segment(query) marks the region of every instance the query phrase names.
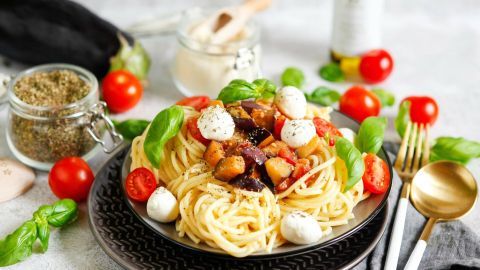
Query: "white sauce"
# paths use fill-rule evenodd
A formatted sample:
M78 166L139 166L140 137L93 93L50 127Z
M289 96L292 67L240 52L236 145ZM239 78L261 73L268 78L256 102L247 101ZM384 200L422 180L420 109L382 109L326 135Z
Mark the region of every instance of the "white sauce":
M157 221L164 223L172 222L178 217L179 213L179 208L178 203L176 199L172 193L163 187L158 187L152 194L148 200L146 209L149 217Z
M306 99L304 95L300 90L295 87L291 86L286 86L277 91L275 98L275 103L280 111L284 114L291 119L303 119L307 112L307 103Z
M299 245L304 245L313 243L319 241L322 236L322 232L320 227L314 217L304 212L299 211L295 211L283 217L281 224L281 233L284 238L290 242Z
M204 110L202 114L198 120L197 125L203 137L207 139L219 141L224 141L229 139L234 135L235 125L233 119L229 113L223 108L217 105L218 106L211 106Z
M300 147L307 144L316 134L316 130L314 125L311 120L287 120L284 125L281 131L281 139L291 147L296 148Z

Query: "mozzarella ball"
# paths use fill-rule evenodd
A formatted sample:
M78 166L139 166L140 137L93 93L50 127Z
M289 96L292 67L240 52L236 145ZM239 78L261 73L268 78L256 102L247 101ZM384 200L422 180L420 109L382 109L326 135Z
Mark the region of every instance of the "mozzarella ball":
M302 245L309 244L319 241L322 236L322 232L320 227L314 217L304 212L300 211L295 211L283 217L281 223L281 233L284 238L290 242L298 245Z
M352 130L348 128L340 128L338 129L342 136L348 140L352 143L354 143L356 137L356 133Z
M292 119L303 119L307 112L307 102L304 93L295 87L291 86L286 86L277 91L275 98L275 103L279 110L288 117Z
M152 194L149 198L146 206L148 216L153 219L160 222L165 223L172 222L178 217L179 213L179 208L177 200L173 194L164 187L158 187Z
M297 148L307 144L316 134L316 130L314 125L311 120L287 120L284 125L281 131L281 139L291 147L293 148Z
M197 125L203 137L207 139L219 141L224 141L229 139L234 135L235 125L233 119L229 113L223 108L217 105L209 107L203 111L202 115L198 119Z

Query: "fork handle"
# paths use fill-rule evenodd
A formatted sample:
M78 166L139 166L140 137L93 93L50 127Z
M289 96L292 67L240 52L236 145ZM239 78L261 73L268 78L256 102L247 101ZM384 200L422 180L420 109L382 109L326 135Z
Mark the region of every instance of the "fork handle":
M397 265L403 234L408 202L408 198L403 198L402 196L399 200L396 212L392 233L390 237L390 241L385 265L383 269L388 270L397 269Z

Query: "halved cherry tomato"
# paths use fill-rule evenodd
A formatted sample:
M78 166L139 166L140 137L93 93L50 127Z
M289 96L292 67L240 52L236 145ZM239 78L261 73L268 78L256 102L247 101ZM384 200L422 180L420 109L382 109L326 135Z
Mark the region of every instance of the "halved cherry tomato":
M276 193L280 193L286 190L293 184L298 180L291 177L288 177L279 184L275 186L275 191Z
M178 105L185 106L189 106L195 108L195 110L200 111L205 108L209 106L210 102L210 98L207 96L191 96L193 97L188 97L181 100L176 103Z
M273 134L276 139L281 139L281 131L283 127L284 126L286 121L286 117L282 115L275 119Z
M438 117L439 110L436 102L433 98L426 96L412 96L405 98L402 102L406 101L410 101L411 105L410 106L410 117L412 122L416 123L425 124L429 124L431 127L435 123Z
M203 137L197 125L198 117L196 117L188 119L187 124L187 129L190 133L194 139L195 139L206 146L210 143L210 140L207 139Z
M364 174L362 178L365 189L370 192L376 194L380 194L386 192L390 184L390 172L388 167L385 161L380 158L375 154L369 153L364 158L365 170Z
M59 198L70 198L78 202L84 201L87 197L91 186L94 180L94 175L88 164L82 158L76 157L66 157L56 162L49 173L49 185L53 193Z
M341 112L346 114L358 121L361 122L366 118L370 116L378 116L380 112L381 107L381 103L377 96L372 92L368 90L361 86L353 86L346 91L342 96L340 100L340 105L339 107Z
M359 69L360 74L365 81L369 83L378 83L384 80L389 76L393 69L394 62L391 56L387 51L380 49L376 50L373 50L366 53L361 58Z
M295 165L297 159L294 152L287 148L282 148L278 153L278 157L280 157L284 159L289 163L293 165Z
M139 80L131 73L125 70L119 70L108 73L102 82L102 91L103 97L108 107L112 112L119 113L124 112L134 107L140 100L143 94L143 87Z
M311 170L309 163L308 165L308 160L302 159L300 159L299 162L296 163L293 171L291 175L294 179L298 179L305 175L307 172Z
M318 117L314 117L312 121L313 121L318 136L323 138L323 137L327 136L327 134L331 137L342 136L341 132L335 127L335 125L328 121L322 118Z
M149 199L150 195L154 192L157 186L156 182L155 177L151 171L143 167L141 167L136 169L129 173L126 179L125 184L125 189L129 198L136 201L141 202L145 202Z

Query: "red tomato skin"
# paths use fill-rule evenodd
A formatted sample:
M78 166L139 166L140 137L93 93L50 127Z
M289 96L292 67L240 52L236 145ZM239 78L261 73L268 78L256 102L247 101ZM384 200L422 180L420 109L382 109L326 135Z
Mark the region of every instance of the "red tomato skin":
M364 174L362 178L364 186L364 188L374 194L381 194L387 191L390 185L390 171L386 162L374 154L370 153L364 157L365 169Z
M433 126L437 119L438 118L439 110L438 106L436 102L433 98L426 96L412 96L405 98L402 102L406 101L410 101L410 115L411 121L415 123L426 124Z
M340 111L345 114L360 122L361 122L366 118L370 116L378 116L380 112L381 106L381 102L375 94L361 86L353 86L346 91L341 97L340 102Z
M210 98L207 96L191 96L193 97L188 97L181 100L176 103L176 105L187 106L189 106L195 108L195 110L200 111L203 109L208 107L210 103Z
M297 162L296 161L297 159L294 152L287 148L282 148L278 153L278 157L280 157L286 160L290 164L295 166Z
M197 123L198 119L199 118L196 117L188 119L187 124L187 129L190 133L194 139L195 139L206 146L208 146L211 140L209 140L203 137L199 129Z
M125 182L125 189L129 198L138 202L144 202L148 201L149 197L155 190L157 185L155 177L151 171L143 167L141 167L136 169L129 173Z
M108 73L102 82L102 92L103 98L107 104L108 108L115 113L119 113L124 112L134 107L140 100L143 94L143 87L139 80L131 73L125 70L119 70Z
M274 125L273 136L277 139L281 139L281 129L282 131L284 124L285 126L286 119L284 116L280 116L276 118Z
M275 186L275 193L280 193L286 190L293 184L298 180L291 177L288 177L279 184Z
M49 173L49 185L53 193L60 199L69 198L77 202L82 202L87 198L91 186L94 180L94 175L88 164L82 159L78 157L66 157L56 162Z
M370 51L363 55L361 59L359 68L360 74L365 82L374 84L381 82L385 80L391 73L393 69L394 64L393 60L391 56L387 51L380 49Z
M343 137L341 133L339 131L334 124L322 118L318 117L314 117L313 120L312 120L316 129L317 135L322 138L328 135L333 137L338 136Z

